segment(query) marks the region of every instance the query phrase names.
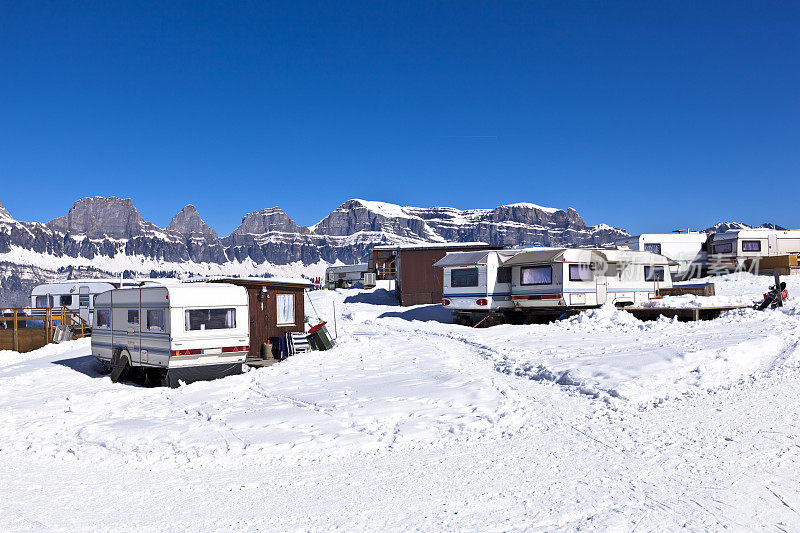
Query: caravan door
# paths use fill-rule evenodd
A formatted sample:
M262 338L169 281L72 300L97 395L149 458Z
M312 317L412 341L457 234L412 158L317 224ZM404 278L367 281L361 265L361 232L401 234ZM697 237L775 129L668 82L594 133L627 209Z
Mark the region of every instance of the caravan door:
M596 296L598 305L602 305L606 302L607 298L607 280L606 276L600 275L596 275Z
M88 286L80 286L79 289L79 316L88 323L91 323L89 311L90 297L90 290Z
M772 256L779 255L777 239L777 235L773 233L768 235L768 256Z

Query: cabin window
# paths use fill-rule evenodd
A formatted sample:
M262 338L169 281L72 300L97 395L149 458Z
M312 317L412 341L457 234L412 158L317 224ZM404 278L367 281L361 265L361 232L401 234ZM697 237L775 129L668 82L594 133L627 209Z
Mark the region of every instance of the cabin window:
M520 285L547 285L552 284L552 267L548 265L546 266L523 267L520 271Z
M295 301L294 294L277 294L276 297L277 317L276 315L277 324L282 325L290 325L295 324Z
M664 275L665 271L663 267L644 266L645 276L645 281L657 281L661 282L665 279Z
M732 248L732 243L725 243L721 244L718 244L714 246L714 253L720 254L721 253L730 253L733 251Z
M53 307L53 297L50 295L45 295L41 296L36 296L36 308L48 308Z
M147 319L147 329L150 331L158 331L162 332L165 331L164 312L161 308L157 310L148 310L146 315Z
M235 308L224 308L222 309L194 309L185 311L185 327L186 331L224 329L232 329L236 327Z
M645 243L643 248L645 252L646 251L658 254L660 255L661 253L661 243Z
M90 297L88 293L81 293L79 296L79 306L82 307L88 307L90 302Z
M512 279L512 269L509 267L499 267L497 271L497 283L511 283Z
M478 267L472 268L465 268L451 269L451 287L477 287L479 284L479 278Z
M104 309L95 311L96 323L96 327L101 328L110 328L111 320L111 311L108 309Z
M570 264L569 267L569 281L592 281L594 278L594 274L591 265L587 264Z
M137 310L128 310L127 313L127 318L128 324L133 325L139 325L140 321L139 320L139 311Z
M756 240L754 241L742 241L742 251L749 252L761 252L761 241Z
M59 298L59 305L62 307L70 307L72 304L73 300L73 296L71 295L61 295Z

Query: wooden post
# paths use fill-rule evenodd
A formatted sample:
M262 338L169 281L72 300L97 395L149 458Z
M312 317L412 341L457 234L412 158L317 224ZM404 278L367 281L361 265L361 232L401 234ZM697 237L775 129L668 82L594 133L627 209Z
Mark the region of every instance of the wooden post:
M45 322L45 338L46 344L50 343L50 332L52 316L52 308L48 307L46 311Z
M13 339L14 351L19 351L18 327L17 316L18 311L14 308L13 315Z

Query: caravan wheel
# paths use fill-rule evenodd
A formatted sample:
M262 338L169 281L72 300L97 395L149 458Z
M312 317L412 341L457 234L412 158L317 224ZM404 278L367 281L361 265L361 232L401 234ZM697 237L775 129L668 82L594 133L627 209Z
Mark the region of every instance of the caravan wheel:
M111 378L112 382L116 383L127 378L131 368L130 363L130 356L127 350L115 349L112 355L111 364L112 371L111 372Z

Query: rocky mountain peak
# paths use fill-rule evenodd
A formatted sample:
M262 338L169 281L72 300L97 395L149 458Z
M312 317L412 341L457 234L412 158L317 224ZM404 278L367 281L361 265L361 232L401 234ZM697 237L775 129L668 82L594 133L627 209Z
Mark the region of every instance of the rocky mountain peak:
M5 209L1 202L0 205L0 221L8 222L12 222L15 221L11 215L6 208Z
M276 206L247 214L242 220L241 224L233 233L237 235L252 234L262 234L274 232L306 234L310 233L309 229L305 227L297 225L282 209Z
M186 236L197 235L212 239L218 239L217 233L204 222L194 205L189 204L182 209L179 213L175 215L166 229L178 232Z
M146 223L130 198L122 199L115 197L94 197L77 200L66 216L57 218L48 222L47 226L54 230L73 235L79 234L94 238L110 237L115 238L130 238L141 233L150 224Z

